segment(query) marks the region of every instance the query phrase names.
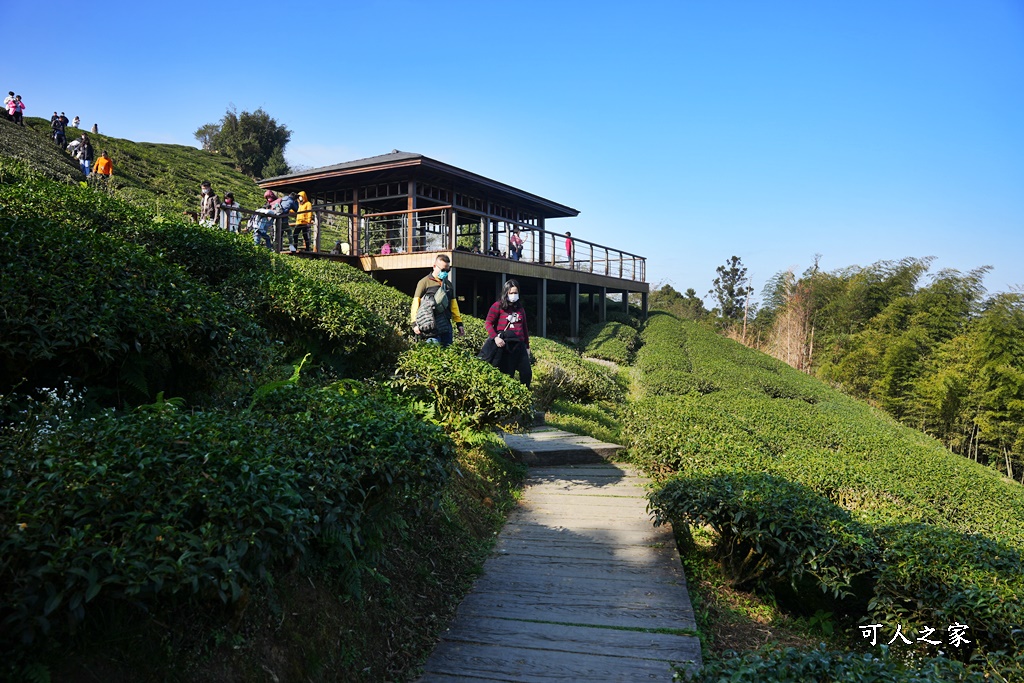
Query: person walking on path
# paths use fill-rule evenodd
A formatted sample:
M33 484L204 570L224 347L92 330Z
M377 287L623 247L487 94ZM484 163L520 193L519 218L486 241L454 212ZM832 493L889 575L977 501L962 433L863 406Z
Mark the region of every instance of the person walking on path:
M232 233L238 233L240 228L241 216L239 209L239 205L234 199L233 193L229 192L225 194L224 202L219 206L226 223L227 230Z
M418 282L414 294L410 315L414 333L429 342L437 343L444 347L450 346L453 341L452 322L456 324L460 336L465 336L465 329L455 295L454 288L448 280L451 267L448 255L440 254L435 259L431 273Z
M199 223L207 227L212 227L216 225L219 215L219 199L213 191L209 181L203 181L201 184L200 208Z
M83 133L76 151L77 157L79 160L81 169L86 178L89 178L91 164L94 158L94 151L87 135Z
M291 246L293 251L297 244L300 232L301 232L303 239L305 251L310 251L310 230L313 218L312 205L305 190L298 193L298 202L297 215L294 228L292 234Z
M529 387L532 380L529 346L529 334L527 326L525 310L521 301L518 281L509 278L504 284L500 298L492 304L485 318L485 326L489 339L493 341L496 348L490 362L503 373L512 378L518 370L520 382Z

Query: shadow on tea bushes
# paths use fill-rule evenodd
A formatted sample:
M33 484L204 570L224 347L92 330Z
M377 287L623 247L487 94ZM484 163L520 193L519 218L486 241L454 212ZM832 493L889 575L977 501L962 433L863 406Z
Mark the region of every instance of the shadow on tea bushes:
M347 572L357 576L403 508L434 502L454 452L450 441L438 427L422 421L386 392L348 384L330 389L306 389L292 385L264 395L251 411L177 411L169 404L127 414L108 411L86 420L52 421L42 417L0 432L0 623L5 634L2 659L12 663L25 654L22 648L48 634L46 641L55 647L96 606L108 601L149 604L168 599L232 602L277 566L290 566L312 553L330 553Z

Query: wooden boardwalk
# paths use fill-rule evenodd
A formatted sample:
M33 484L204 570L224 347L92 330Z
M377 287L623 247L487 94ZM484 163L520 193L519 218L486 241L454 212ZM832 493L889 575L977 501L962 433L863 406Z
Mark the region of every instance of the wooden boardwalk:
M576 682L672 681L672 663L700 666L700 647L682 568L670 528L654 528L646 509L645 480L628 466L602 463L532 468L521 502L508 521L472 592L463 601L451 626L424 667L421 683L446 683L456 681Z

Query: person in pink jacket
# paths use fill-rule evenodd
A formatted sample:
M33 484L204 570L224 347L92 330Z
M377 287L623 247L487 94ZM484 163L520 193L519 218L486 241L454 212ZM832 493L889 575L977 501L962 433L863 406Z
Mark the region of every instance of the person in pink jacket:
M23 112L26 108L20 95L16 95L14 99L11 100L7 103L8 113L14 123L24 126L23 117Z

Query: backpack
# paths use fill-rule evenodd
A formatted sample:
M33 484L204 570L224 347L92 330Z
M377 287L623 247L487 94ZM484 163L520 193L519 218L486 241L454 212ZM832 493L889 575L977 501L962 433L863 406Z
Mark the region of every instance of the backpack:
M442 285L434 292L433 297L424 297L421 301L419 308L416 315L416 325L419 329L421 334L428 336L437 329L436 316L444 313L449 304L449 300L446 283L442 283Z

